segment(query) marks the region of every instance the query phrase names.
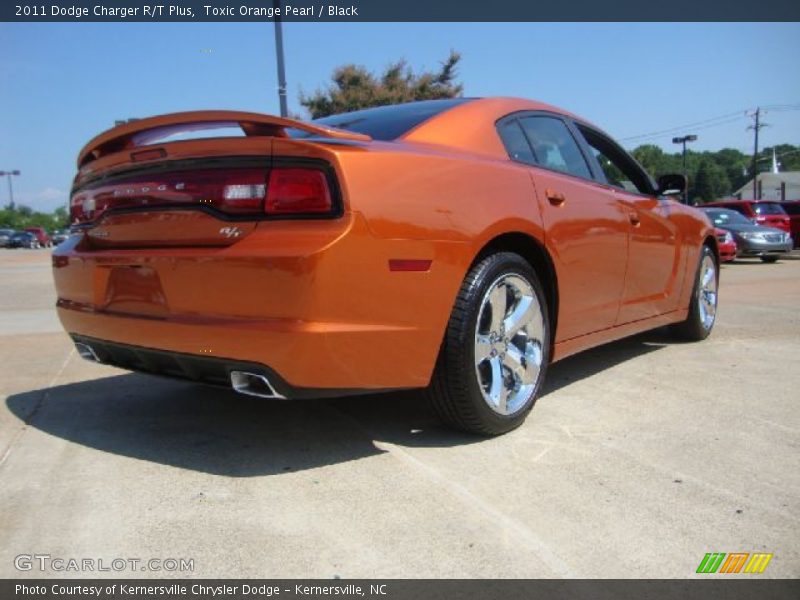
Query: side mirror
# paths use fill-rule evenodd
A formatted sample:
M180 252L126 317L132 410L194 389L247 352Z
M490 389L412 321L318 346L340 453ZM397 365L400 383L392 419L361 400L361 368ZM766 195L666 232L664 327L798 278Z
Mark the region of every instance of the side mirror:
M688 188L688 181L685 175L679 174L666 174L658 178L658 187L657 194L665 196L682 196Z

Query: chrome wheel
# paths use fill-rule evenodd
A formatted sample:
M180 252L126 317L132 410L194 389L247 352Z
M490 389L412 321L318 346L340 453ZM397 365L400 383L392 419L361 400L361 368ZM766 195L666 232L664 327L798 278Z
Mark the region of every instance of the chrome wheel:
M542 368L545 330L542 307L530 283L519 274L504 274L493 282L483 297L478 315L474 346L475 368L483 399L492 410L501 415L512 415L524 406L536 388Z
M698 311L703 329L710 330L714 324L717 305L717 279L716 264L713 257L709 254L705 255L701 264L699 275Z

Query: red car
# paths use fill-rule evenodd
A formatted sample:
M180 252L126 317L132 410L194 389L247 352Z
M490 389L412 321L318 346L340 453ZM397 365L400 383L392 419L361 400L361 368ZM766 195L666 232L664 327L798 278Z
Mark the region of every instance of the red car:
M780 203L776 201L754 200L726 200L704 204L703 206L725 208L737 211L749 219L755 224L780 229L787 233L791 233L790 221L789 217Z
M31 233L35 236L40 247L50 247L52 243L51 239L44 228L40 227L29 227L24 230Z
M720 259L721 262L731 262L736 258L738 248L734 237L729 231L716 227L715 232L718 242L718 247Z
M782 201L781 206L788 215L790 220L790 232L794 241L794 247L800 247L800 200Z

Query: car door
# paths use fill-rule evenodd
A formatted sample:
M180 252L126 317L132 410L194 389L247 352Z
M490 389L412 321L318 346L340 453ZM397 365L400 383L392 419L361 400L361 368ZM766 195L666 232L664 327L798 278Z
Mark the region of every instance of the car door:
M657 195L652 180L636 161L606 135L587 125L575 123L576 129L587 146L590 159L598 165L603 176L628 216L629 240L629 250L625 283L616 324L624 324L675 310L678 306L679 285L683 258L680 240L680 231L672 217L674 201Z
M558 115L535 112L509 116L497 126L512 159L531 165L531 175L545 230L545 244L553 260L559 287L559 317L555 339L556 343L612 327L616 319L623 290L627 256L628 218L624 206L608 187L597 182L588 161L566 121Z

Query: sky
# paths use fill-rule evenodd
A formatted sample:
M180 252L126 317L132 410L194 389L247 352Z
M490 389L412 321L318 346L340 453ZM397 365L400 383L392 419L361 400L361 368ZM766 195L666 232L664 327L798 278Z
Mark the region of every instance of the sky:
M729 147L752 153L753 136L746 111L759 106L785 107L765 111L759 145L800 144L800 23L639 23L621 24L589 23L283 23L290 112L304 114L297 95L327 86L334 67L351 62L376 71L403 57L415 69L436 69L453 48L463 54L458 73L466 96L516 96L540 100L567 109L600 126L630 149L642 143L656 143L671 153L678 149L670 141L675 134L696 133L699 137L691 149L714 150ZM119 119L198 109L233 109L279 114L273 23L0 23L0 170L20 169L21 175L13 179L15 201L46 212L66 203L78 151L89 139ZM7 181L0 181L0 206L9 203Z

